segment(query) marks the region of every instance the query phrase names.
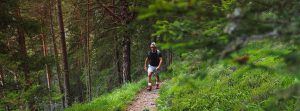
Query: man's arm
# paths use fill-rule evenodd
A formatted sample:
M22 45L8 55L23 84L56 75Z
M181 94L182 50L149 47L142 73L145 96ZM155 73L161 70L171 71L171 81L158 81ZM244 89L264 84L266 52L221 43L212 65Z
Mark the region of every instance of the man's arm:
M163 58L161 57L159 57L160 62L159 63L158 68L157 66L157 70L159 70L163 61Z
M148 57L146 57L144 66L144 70L147 71L147 67L148 61L149 63Z

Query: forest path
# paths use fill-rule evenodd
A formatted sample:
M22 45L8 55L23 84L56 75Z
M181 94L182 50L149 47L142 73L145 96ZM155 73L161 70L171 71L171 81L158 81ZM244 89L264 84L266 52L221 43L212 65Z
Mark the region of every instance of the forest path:
M159 93L159 89L155 89L155 86L152 85L152 89L151 91L147 91L146 87L138 94L134 101L130 105L127 109L127 111L144 111L142 110L151 111L157 111L157 107L156 100L159 96L158 91ZM160 85L160 86L165 83L163 82L161 82Z

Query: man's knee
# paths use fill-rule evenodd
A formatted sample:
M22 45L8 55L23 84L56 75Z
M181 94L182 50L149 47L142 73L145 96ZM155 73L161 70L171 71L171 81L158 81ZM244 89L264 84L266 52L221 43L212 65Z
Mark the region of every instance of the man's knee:
M152 76L152 72L149 72L148 75L148 77L151 77Z

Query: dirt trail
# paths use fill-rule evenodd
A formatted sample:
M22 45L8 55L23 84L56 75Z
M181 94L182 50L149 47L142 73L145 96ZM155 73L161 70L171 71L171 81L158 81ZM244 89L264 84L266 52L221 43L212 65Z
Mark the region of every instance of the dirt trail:
M127 109L127 111L142 111L148 109L148 111L157 111L157 107L156 100L157 99L159 95L158 96L159 89L155 89L155 86L152 86L152 91L147 91L146 88L141 91L137 96L134 101ZM162 84L163 83L159 84L162 85Z

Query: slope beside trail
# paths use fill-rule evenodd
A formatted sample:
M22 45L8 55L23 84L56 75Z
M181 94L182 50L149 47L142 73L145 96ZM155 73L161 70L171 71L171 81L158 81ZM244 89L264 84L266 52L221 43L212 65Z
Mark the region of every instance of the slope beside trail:
M159 89L155 89L155 86L152 86L152 90L151 91L147 91L146 87L139 93L135 99L130 105L127 109L127 111L141 111L145 110L150 111L157 111L157 107L156 100L159 96L158 91L159 93ZM160 82L160 86L164 83L163 81L161 84Z

